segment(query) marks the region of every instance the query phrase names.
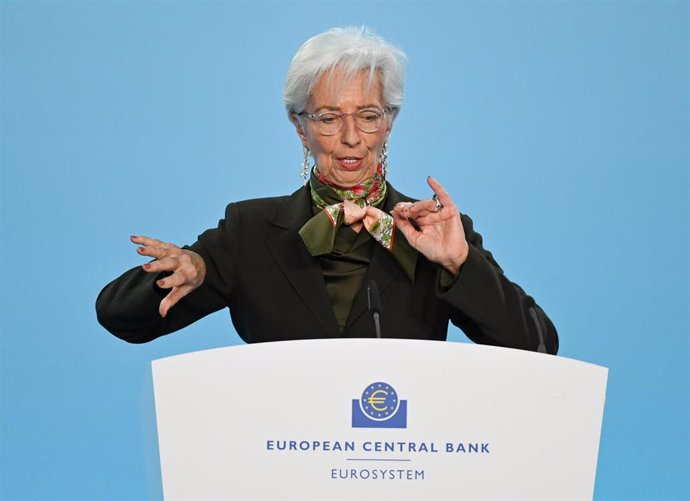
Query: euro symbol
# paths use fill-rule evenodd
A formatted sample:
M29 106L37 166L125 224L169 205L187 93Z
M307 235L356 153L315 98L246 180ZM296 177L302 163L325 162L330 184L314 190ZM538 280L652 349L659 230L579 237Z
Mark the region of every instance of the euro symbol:
M374 410L379 411L385 411L387 408L387 406L381 407L377 407L376 404L384 404L386 400L388 393L384 390L376 390L369 398L368 396L367 402L371 405ZM383 394L385 396L376 396L379 394Z

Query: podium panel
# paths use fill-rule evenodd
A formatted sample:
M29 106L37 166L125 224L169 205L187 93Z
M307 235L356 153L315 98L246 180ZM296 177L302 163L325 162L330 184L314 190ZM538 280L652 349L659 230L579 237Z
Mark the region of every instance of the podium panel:
M570 359L511 349L448 342L362 339L330 339L246 345L203 351L156 360L152 362L164 499L592 499L608 369Z

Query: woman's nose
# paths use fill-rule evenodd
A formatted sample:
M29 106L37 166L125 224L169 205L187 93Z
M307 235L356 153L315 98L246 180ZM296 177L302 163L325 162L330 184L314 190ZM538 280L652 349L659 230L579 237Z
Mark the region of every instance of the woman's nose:
M355 146L361 142L360 132L356 125L355 117L351 115L343 117L343 122L341 134L341 142L349 146Z

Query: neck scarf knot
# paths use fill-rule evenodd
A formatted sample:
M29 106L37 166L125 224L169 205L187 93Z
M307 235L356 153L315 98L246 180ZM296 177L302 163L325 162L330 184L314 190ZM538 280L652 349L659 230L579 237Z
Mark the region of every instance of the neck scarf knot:
M312 169L310 184L312 202L320 211L301 228L299 233L311 255L318 256L332 253L336 234L340 226L362 222L365 230L383 247L391 253L403 269L410 280L413 280L416 261L416 251L408 244L403 235L396 231L392 216L379 209L386 197L386 185L380 163L375 174L358 185L351 187L341 187L330 182L318 172L317 168Z

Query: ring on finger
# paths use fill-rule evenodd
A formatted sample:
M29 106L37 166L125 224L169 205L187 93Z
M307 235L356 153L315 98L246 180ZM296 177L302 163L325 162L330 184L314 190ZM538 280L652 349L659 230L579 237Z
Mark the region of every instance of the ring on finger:
M432 198L432 200L434 200L436 204L435 208L434 208L433 212L438 212L444 207L440 201L437 194L434 194Z

